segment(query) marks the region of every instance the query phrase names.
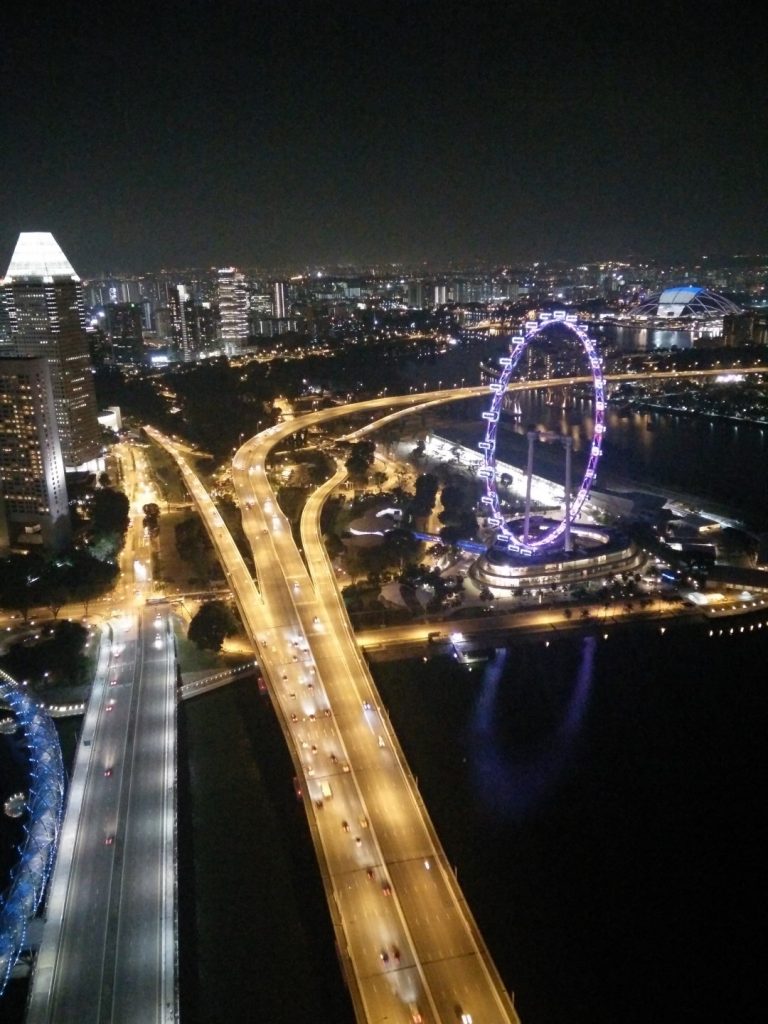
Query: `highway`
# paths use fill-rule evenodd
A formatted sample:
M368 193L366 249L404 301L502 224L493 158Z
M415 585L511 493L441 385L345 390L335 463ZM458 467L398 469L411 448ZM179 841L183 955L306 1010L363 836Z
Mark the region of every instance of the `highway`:
M335 589L317 593L262 469L268 450L284 436L312 421L344 415L338 408L299 418L254 439L238 451L232 467L245 527L257 567L259 590L238 571L238 557L229 563L224 551L228 546L214 512L194 485L192 489L225 564L287 737L307 809L344 968L359 1021L427 1022L484 1021L504 1022L518 1019L454 878L393 733L381 712L379 700ZM149 434L173 452L174 445L151 430ZM177 453L185 478L190 472L181 453Z
M178 1020L176 969L175 832L176 741L175 736L175 656L168 607L159 605L143 610L138 629L132 616L112 619L113 642L104 649L83 726L54 873L49 894L43 936L34 971L26 1024L54 1024L71 1020L83 1024L167 1024Z

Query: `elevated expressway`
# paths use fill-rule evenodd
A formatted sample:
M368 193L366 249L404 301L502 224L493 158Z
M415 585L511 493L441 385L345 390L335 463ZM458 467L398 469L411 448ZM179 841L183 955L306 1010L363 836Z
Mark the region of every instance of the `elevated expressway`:
M259 583L257 589L212 504L184 458L170 442L151 429L147 433L174 454L221 557L245 622L254 642L296 766L297 781L303 793L343 966L359 1021L455 1023L465 1013L475 1022L518 1022L518 1018L452 874L396 740L380 708L381 703L337 595L326 582L317 592L263 470L269 451L293 431L323 420L346 415L347 409L334 409L304 416L259 435L237 451L232 470ZM392 408L392 398L371 406L371 411ZM318 537L312 545L312 561L322 557ZM400 400L403 405L424 404L422 397Z
M417 395L387 397L306 414L264 431L239 448L233 461L233 480L256 569L257 587L212 502L177 446L151 428L147 433L175 456L213 541L256 650L294 760L298 787L304 798L343 966L359 1021L444 1022L515 1022L519 1020L446 859L355 639L327 564L317 524L322 500L343 477L341 470L312 496L301 529L306 565L264 472L268 453L292 433L351 415L369 413L372 420L349 437L375 429L417 408L486 395L485 386ZM514 384L510 390L590 382L585 377ZM611 376L609 380L638 380L638 373ZM669 377L709 375L697 372L664 374Z

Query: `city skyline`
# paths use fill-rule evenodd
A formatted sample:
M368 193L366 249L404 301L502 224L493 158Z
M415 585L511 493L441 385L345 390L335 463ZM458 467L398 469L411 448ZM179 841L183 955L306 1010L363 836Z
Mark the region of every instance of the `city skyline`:
M471 261L584 260L653 253L668 259L698 253L767 251L768 141L759 116L768 93L768 79L760 52L764 15L741 21L721 5L678 3L660 13L648 7L605 14L589 4L488 3L475 12L453 3L375 4L358 13L338 4L299 3L251 5L200 3L183 9L171 3L143 17L120 18L118 10L62 4L45 20L7 19L3 61L5 178L0 219L0 242L7 251L20 231L51 230L88 277L106 270L146 267Z

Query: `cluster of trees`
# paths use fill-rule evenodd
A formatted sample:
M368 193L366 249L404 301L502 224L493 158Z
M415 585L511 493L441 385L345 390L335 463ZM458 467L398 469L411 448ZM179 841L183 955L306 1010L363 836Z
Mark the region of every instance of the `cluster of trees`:
M28 681L39 690L59 686L79 685L89 682L88 659L84 651L89 631L79 623L64 620L45 630L45 634L38 639L28 637L10 645L8 652L0 661L2 668L18 681Z
M47 558L34 553L24 555L12 554L0 560L0 609L19 613L26 622L32 607L47 607L55 618L63 605L82 601L86 615L89 603L109 590L113 585L119 571L117 564L95 556L87 549L73 549L66 553Z
M453 475L448 477L440 491L440 480L436 474L427 472L416 477L415 492L407 508L410 519L426 519L434 510L439 492L442 507L438 517L443 526L440 532L441 539L448 543L454 543L461 539L469 539L474 537L477 529L477 523L475 514L476 494L475 483L462 477Z
M143 525L148 531L151 536L157 536L159 533L159 521L160 511L159 507L155 502L144 504L142 510L144 514L143 521Z
M199 516L189 516L174 526L175 546L180 557L191 564L198 580L202 583L208 582L211 577L215 558L212 546L206 530Z
M115 558L124 545L125 537L130 521L130 504L126 495L121 491L108 487L101 487L88 494L85 504L87 519L83 532L84 540L93 556L103 561Z
M366 480L374 460L375 446L373 440L365 439L350 445L350 450L345 463L347 471L352 480L358 482Z
M396 528L385 533L382 543L371 547L359 547L349 548L347 552L347 565L351 576L367 575L371 578L379 578L389 570L402 572L405 566L418 558L424 544L415 538L410 530Z
M199 648L216 652L220 650L225 638L237 634L239 627L238 620L229 606L222 602L203 602L190 624L188 631L188 639Z

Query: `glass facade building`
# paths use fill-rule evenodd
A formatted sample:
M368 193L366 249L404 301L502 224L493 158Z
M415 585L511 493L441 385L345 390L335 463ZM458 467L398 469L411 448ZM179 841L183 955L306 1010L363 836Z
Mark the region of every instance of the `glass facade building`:
M85 314L81 281L51 233L21 233L2 285L2 296L10 328L10 344L8 354L17 357L43 357L49 362L58 433L66 469L75 469L95 460L100 452L99 431L90 357L85 329Z

